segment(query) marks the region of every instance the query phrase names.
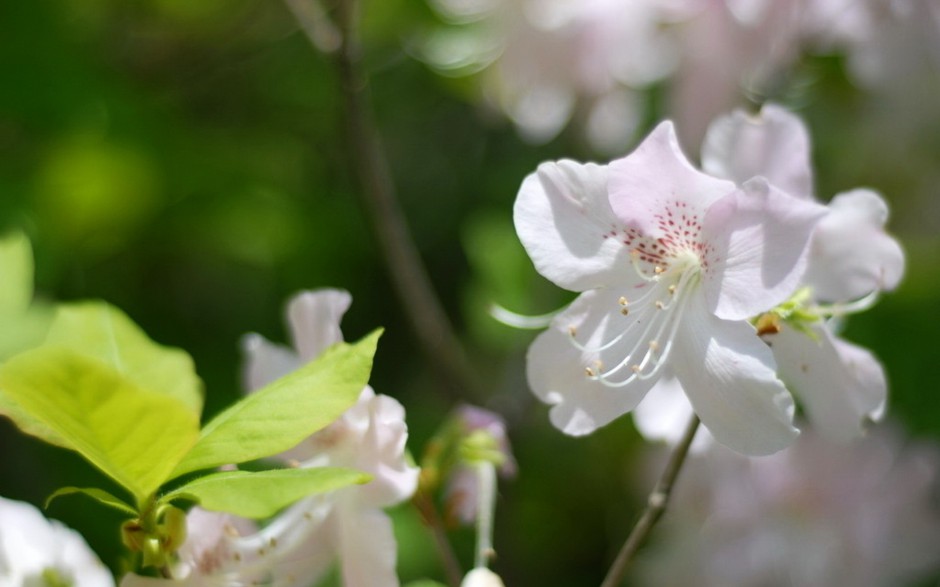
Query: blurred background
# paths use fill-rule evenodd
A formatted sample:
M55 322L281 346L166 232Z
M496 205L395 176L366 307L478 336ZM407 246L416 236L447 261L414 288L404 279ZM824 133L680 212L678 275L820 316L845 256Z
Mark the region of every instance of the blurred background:
M652 487L646 444L626 416L587 438L571 439L556 431L525 383L524 354L534 334L497 324L486 312L490 302L533 316L558 309L572 297L537 275L514 234L511 209L521 181L541 161L562 158L603 161L626 153L660 118L675 117L693 159L708 119L751 100L781 101L805 117L813 137L817 195L822 200L860 185L880 190L892 208L889 226L909 255L905 280L871 311L850 319L845 337L871 349L884 363L889 381L889 417L905 437L928 443L940 442L940 387L936 378L940 313L940 11L930 0L893 3L872 0L864 18L800 14L799 22L770 14L742 14L718 2L640 2L650 14L611 17L606 11L617 2L584 2L594 12L575 14L571 2L365 0L359 30L376 120L411 234L486 395L462 398L504 414L520 471L502 486L496 525L497 569L509 585L576 586L598 584ZM349 156L340 88L333 57L314 48L285 4L270 0L42 0L0 4L0 230L22 229L34 243L38 297L54 300L102 298L124 309L154 340L190 351L207 388L206 418L241 394L239 338L250 330L284 341L283 302L297 290L329 286L348 289L355 300L343 324L348 340L385 326L371 385L400 400L408 412L411 451L416 455L459 398L420 348L396 296L357 192L360 173ZM62 485L109 485L77 457L23 437L4 419L0 423L0 495L38 504ZM46 513L80 530L108 565L119 563L118 518L102 508L61 499ZM402 582L443 575L416 513L405 505L395 512ZM457 529L454 542L465 565L471 563L472 531ZM630 58L595 72L607 53ZM791 36L762 48L770 30Z

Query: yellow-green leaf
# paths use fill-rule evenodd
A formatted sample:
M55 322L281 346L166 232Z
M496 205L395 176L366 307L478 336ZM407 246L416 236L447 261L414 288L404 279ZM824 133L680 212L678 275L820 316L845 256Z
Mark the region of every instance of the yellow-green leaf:
M377 330L355 344L340 343L327 350L321 357L244 398L221 413L203 428L199 441L173 473L174 477L193 471L229 464L235 464L272 455L294 447L311 434L331 423L356 402L370 375L373 357L381 330Z
M68 348L83 356L93 357L105 363L124 378L141 388L175 397L197 415L201 413L203 398L203 385L196 373L191 357L183 350L160 345L154 342L131 320L120 310L99 300L59 305L45 344Z
M62 441L62 445L77 452L129 491L140 501L148 497L167 479L169 474L198 439L198 416L175 397L142 389L101 361L80 355L69 349L44 346L18 355L0 367L0 386L6 395L31 417L52 431Z
M197 502L203 509L231 513L243 517L260 519L272 516L281 509L307 496L333 491L350 485L365 483L371 479L370 475L354 470L330 467L316 468L280 469L255 472L243 471L233 471L210 474L192 481L163 496L160 501L165 503L177 499L187 499Z
M133 507L117 497L104 490L92 487L88 488L82 488L67 486L57 490L47 498L43 508L48 509L51 502L59 497L79 493L90 497L103 504L118 510L129 515L137 517L138 513Z

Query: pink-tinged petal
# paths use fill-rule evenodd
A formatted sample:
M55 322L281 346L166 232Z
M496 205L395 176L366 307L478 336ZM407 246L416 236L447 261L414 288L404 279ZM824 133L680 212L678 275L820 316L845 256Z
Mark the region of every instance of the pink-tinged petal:
M634 312L628 317L617 312L619 291L595 290L583 294L567 309L556 317L551 327L537 337L530 347L527 356L527 376L530 387L541 400L553 406L550 413L552 423L567 434L578 436L588 434L634 408L655 382L655 378L635 381L623 387L609 387L589 377L586 370L591 369L598 373L612 368L622 361L625 350L644 345L641 339L643 328L638 328ZM625 333L618 343L599 351L581 350L574 345L570 330L575 327L574 341L590 349L596 349L620 334ZM630 372L628 365L611 378L617 380L627 377Z
M724 198L709 209L704 222L703 237L709 248L703 286L710 310L718 317L729 320L740 320L750 318L783 302L797 289L806 267L810 238L815 227L825 212L825 208L810 201L789 196L762 178L755 178L745 183L742 189Z
M283 346L271 343L259 334L252 333L242 337L241 345L243 356L243 384L246 392L254 391L295 370L303 364L299 357L291 350Z
M351 295L346 291L334 289L323 289L321 290L301 292L291 299L287 308L287 321L290 326L294 345L303 361L308 362L319 356L326 348L343 340L340 323L352 300Z
M630 267L629 256L621 240L622 226L611 211L607 196L607 167L590 163L581 164L568 160L544 163L524 180L514 206L514 223L520 239L539 273L561 287L575 291L584 291L611 281L611 275L626 275Z
M789 446L799 433L792 424L794 407L792 398L775 374L776 368L770 349L762 342L751 325L740 321L724 321L710 314L701 296L691 300L683 325L676 340L673 368L695 411L716 440L741 453L754 456L771 454Z
M409 465L405 458L405 446L408 435L404 407L396 400L386 395L377 395L368 402L369 425L362 440L354 466L373 475L373 480L359 488L360 500L364 505L374 507L387 507L401 502L409 498L416 491L420 468Z
M694 412L684 390L678 380L672 373L667 371L632 412L634 423L639 432L648 440L659 440L675 445L681 438ZM713 439L706 429L698 430L691 447L693 451L701 451L711 445Z
M704 174L693 167L682 152L670 120L659 124L631 154L610 163L608 188L611 208L622 223L643 237L654 240L680 235L692 236L711 204L735 190L734 183ZM679 225L680 218L675 215L685 215L688 224Z
M339 552L342 566L343 586L348 587L397 587L399 582L396 572L397 546L390 518L382 510L349 508L343 510L339 523Z
M768 104L763 107L759 115L755 116L740 109L717 119L710 126L702 148L702 167L705 172L741 184L756 176L763 176L771 183L793 196L812 199L812 174L810 158L810 140L807 128L799 117L779 106Z
M883 370L873 355L866 350L835 338L822 323L813 326L811 336L783 324L779 333L763 336L771 347L779 368L780 376L800 401L818 433L838 442L847 442L862 435L866 420L879 413L886 400L886 384Z
M875 290L890 290L897 286L904 272L905 262L904 253L897 241L883 230L889 214L887 205L876 192L865 189L857 189L836 196L829 205L829 213L819 224L813 236L809 264L805 281L813 287L815 298L824 301L845 301L859 298Z

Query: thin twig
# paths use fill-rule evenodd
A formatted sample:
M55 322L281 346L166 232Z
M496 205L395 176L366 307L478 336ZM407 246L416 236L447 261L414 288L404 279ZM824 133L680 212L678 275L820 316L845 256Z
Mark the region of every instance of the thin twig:
M463 574L463 570L447 536L443 521L431 498L419 488L412 500L413 505L417 508L425 524L430 530L440 557L450 587L459 587Z
M682 467L700 422L698 415L693 415L686 429L682 438L672 454L658 482L649 496L647 505L638 521L631 531L600 587L616 587L620 584L627 567L644 541L665 511L675 481Z
M368 81L359 65L359 47L355 38L356 0L337 0L333 17L340 40L334 55L340 80L346 117L347 131L355 174L359 178L363 203L384 258L393 285L423 350L429 362L446 384L446 389L458 399L481 401L485 397L436 294L411 236L403 213L396 198L394 186L369 107ZM314 31L323 30L322 23L308 22L314 12L297 9L298 0L287 0L288 6L300 22L301 29L315 46L322 46L322 40Z

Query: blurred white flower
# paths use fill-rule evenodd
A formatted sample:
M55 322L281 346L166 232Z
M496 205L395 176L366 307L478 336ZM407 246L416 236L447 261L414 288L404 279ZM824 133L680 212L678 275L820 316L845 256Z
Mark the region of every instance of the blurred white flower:
M940 511L933 497L937 487L940 453L936 445L906 444L897 432L881 427L853 446L832 444L811 431L803 433L792 447L773 456L749 459L714 445L706 455L693 455L687 463L655 545L639 560L634 574L635 584L663 587L694 585L705 587L741 587L849 585L856 587L893 587L940 570Z
M423 56L440 71L458 74L482 72L485 97L513 120L522 136L535 143L552 139L574 117L579 118L593 148L606 153L621 153L628 145L642 114L642 97L635 92L667 77L676 66L678 54L669 24L683 17L685 0L497 0L438 0L432 3L445 18L460 26L437 31L424 47Z
M115 585L109 570L105 567L79 534L57 521L46 519L39 510L30 504L0 497L0 585L6 587L57 586L86 587L107 587Z
M538 271L561 287L583 293L530 346L526 365L530 387L545 402L552 404L551 421L568 434L585 435L636 407L657 381L670 374L678 379L703 423L718 440L746 454L768 454L787 446L797 434L791 423L793 402L777 376L773 357L748 320L791 297L804 270L810 234L824 211L819 205L786 194L758 177L741 188L695 170L682 154L670 122L659 125L633 153L606 166L562 161L544 164L524 181L513 210L517 233Z

